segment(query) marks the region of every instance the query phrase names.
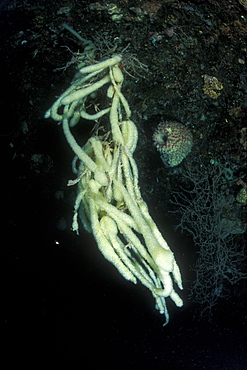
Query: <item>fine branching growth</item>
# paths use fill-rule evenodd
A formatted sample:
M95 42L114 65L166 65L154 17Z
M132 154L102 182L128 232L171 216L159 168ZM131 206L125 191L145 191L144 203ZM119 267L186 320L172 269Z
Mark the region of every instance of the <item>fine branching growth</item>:
M178 191L173 193L172 203L178 206L177 214L179 212L180 224L176 227L191 234L195 244L195 250L198 256L194 269L196 275L191 287L191 298L196 302L202 305L202 315L209 314L219 298L224 296L225 289L224 288L226 284L233 285L241 279L246 278L246 274L242 272L242 264L245 257L244 252L244 245L238 241L237 235L244 233L246 228L240 220L241 205L236 202L235 197L229 192L229 180L227 177L229 174L225 166L216 161L212 161L212 163L200 164L188 166L187 171L183 174L184 186Z

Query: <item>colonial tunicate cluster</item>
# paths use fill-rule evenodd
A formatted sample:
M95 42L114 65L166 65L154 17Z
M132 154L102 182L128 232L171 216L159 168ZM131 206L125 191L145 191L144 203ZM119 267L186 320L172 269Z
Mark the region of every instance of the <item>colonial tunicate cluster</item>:
M184 304L174 287L183 288L180 272L173 253L151 217L148 208L141 195L138 182L138 167L133 155L137 144L138 132L136 125L130 120L131 112L129 105L121 90L124 79L120 66L122 55L115 55L96 64L91 64L81 68L77 77L48 110L45 115L62 124L64 134L75 155L72 165L76 177L68 182L69 186L77 185L77 195L74 206L74 214L72 227L79 235L79 218L87 231L92 232L98 245L99 249L106 259L113 264L124 278L136 284L138 280L150 290L156 302L156 308L165 315L167 324L169 317L166 301L169 297L179 308ZM108 133L102 132L102 136L96 133L81 147L74 136L73 127L77 124L83 124L84 120L95 121L104 116ZM91 94L99 90L106 94L106 105L94 111L89 111Z
M191 133L185 126L178 122L174 121L167 121L159 124L157 128L154 133L153 137L155 145L161 154L162 160L166 166L172 167L176 166L181 163L191 150L193 143L193 138Z

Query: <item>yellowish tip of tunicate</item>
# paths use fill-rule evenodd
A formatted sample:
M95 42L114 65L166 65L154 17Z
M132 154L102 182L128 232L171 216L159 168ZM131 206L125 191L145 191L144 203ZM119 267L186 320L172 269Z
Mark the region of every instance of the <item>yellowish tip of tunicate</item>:
M151 254L158 268L163 271L168 272L172 272L174 267L174 256L172 252L161 247L155 247Z
M118 66L114 66L112 70L113 76L114 79L116 83L122 83L124 78L123 75L123 74L119 67Z
M100 221L100 222L103 228L103 230L106 236L110 234L110 235L115 236L118 234L118 229L116 224L114 220L108 216L106 214L105 217L104 215Z
M113 196L115 201L120 202L123 200L123 196L122 193L117 185L114 182L113 187Z
M130 120L126 120L128 121L122 121L121 124L121 129L124 139L125 146L129 149L131 153L133 153L136 147L138 138L138 132L135 124Z
M69 124L70 127L73 127L79 122L80 118L80 111L76 111L70 121Z
M110 85L107 90L107 97L111 99L113 97L114 93L114 87L111 85Z

